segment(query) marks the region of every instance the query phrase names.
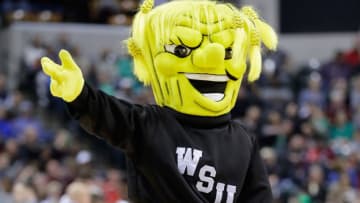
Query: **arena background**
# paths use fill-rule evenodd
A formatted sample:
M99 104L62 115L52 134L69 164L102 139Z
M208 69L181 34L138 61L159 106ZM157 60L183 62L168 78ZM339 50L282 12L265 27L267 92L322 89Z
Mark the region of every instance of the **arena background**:
M123 154L100 140L86 134L67 114L62 102L49 96L49 79L40 71L39 58L45 55L55 58L61 48L69 49L83 70L86 80L109 94L141 104L153 103L151 90L142 87L132 75L132 61L125 51L123 41L129 35L131 21L139 2L135 0L0 0L0 203L67 202L66 195L70 193L78 202L115 203L127 201L126 165ZM277 52L263 51L263 72L260 80L254 84L244 82L235 108L232 113L234 118L241 119L250 131L259 137L262 155L265 161L276 202L307 203L353 203L360 202L360 47L360 1L312 0L295 1L277 0L233 0L234 5L253 5L261 14L279 33L280 44ZM157 0L158 5L166 0Z

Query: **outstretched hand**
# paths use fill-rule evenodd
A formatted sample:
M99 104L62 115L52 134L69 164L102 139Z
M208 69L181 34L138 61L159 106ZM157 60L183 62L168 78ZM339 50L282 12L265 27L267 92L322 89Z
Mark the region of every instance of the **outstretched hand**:
M61 61L61 65L56 63L47 57L41 57L41 63L43 71L51 78L50 89L52 95L56 97L62 98L65 102L71 102L75 100L80 94L83 88L84 84L84 80L80 69L73 59L69 52L65 50L60 50L59 55Z

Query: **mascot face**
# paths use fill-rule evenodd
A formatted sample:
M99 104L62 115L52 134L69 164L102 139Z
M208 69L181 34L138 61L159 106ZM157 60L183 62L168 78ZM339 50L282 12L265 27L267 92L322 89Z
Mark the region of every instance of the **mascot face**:
M235 31L228 22L220 22L226 20L222 19L218 20L216 16L211 15L216 18L204 17L192 22L192 16L187 16L183 15L179 20L171 31L170 39L163 44L159 49L154 50L154 66L160 77L162 91L165 98L164 104L172 107L181 112L198 115L220 115L229 112L235 102L240 85L243 69L234 69L232 61L232 47L235 37Z
M143 82L151 84L158 105L166 106L182 113L201 116L218 116L228 113L234 106L243 75L246 69L247 52L256 52L255 57L259 55L253 47L259 48L260 40L253 23L238 10L231 6L207 1L176 1L162 5L150 11L141 12L136 16L133 27L133 35L129 42L129 51L134 56L135 68L135 73ZM146 6L152 5L150 0L143 4L142 10L146 10ZM258 77L259 72L254 74Z

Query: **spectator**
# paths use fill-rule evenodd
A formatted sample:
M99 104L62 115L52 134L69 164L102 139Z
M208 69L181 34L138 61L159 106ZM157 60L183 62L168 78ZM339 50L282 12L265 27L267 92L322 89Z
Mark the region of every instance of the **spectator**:
M39 136L37 131L34 127L30 126L29 126L23 129L22 136L20 139L21 143L20 148L20 154L22 159L27 162L32 162L30 161L37 160L40 156L41 152L41 148L40 143L38 137Z
M357 77L353 77L352 82L350 96L350 103L351 111L355 113L360 105L360 76L355 76Z
M290 138L287 148L286 152L282 155L285 156L280 158L282 159L280 177L282 178L286 177L289 181L296 185L296 187L299 187L304 185L306 180L306 164L307 164L305 159L306 149L305 147L306 143L304 138L300 135L295 135Z
M66 33L62 33L58 35L57 42L54 47L54 52L57 53L62 49L65 49L71 52L76 52L74 51L75 47L70 40L68 34Z
M335 80L334 79L333 84L331 90L330 88L329 97L329 103L327 106L326 112L331 122L335 122L336 113L341 111L345 112L347 116L351 116L349 114L349 109L347 101L347 92L348 92L346 80L343 78Z
M312 165L309 170L309 176L308 180L306 184L306 188L309 195L310 194L313 203L320 203L325 202L327 191L327 189L324 180L324 173L322 167L318 165Z
M311 125L314 130L316 134L323 138L328 134L329 126L330 125L328 119L322 109L318 106L312 105L311 108L311 114L310 121Z
M330 203L347 202L355 202L359 199L359 195L357 191L353 188L351 187L348 175L345 173L341 173L340 179L339 182L332 184L326 199L326 202Z
M350 75L350 68L344 61L343 57L343 53L339 50L330 61L331 62L326 63L321 66L320 71L321 75L324 80L324 86L327 91L332 82L337 79L344 78L348 78Z
M259 130L258 127L260 124L261 113L261 109L257 106L253 105L255 106L250 106L246 111L245 116L242 120L246 128L250 133L254 135L258 135L259 134Z
M9 119L9 114L7 110L4 106L0 105L0 138L4 140L6 140L14 137L14 130L12 126L11 122Z
M59 203L70 203L74 202L79 203L91 203L91 195L90 191L89 186L81 182L73 182L68 186L66 190L66 194L63 196L61 198Z
M62 185L61 183L56 181L49 182L46 188L47 192L47 196L46 196L45 200L41 201L41 203L58 203L60 201L62 189Z
M13 194L14 203L37 203L37 201L35 193L33 189L29 186L23 183L19 182L17 183L15 183L12 194Z
M11 181L9 177L1 177L0 180L0 198L2 202L3 203L13 203L13 200L10 192L11 190Z
M351 49L347 52L344 55L345 62L352 67L355 73L357 73L359 72L360 62L360 34L355 40L353 48Z
M5 75L0 73L0 104L4 104L8 96L8 90L6 86L7 82L6 77Z
M37 36L39 35L33 37L31 40L31 41L24 50L24 59L25 65L28 70L34 69L38 64L39 59L43 56L46 52L44 45L41 40L41 36Z
M317 73L315 72L310 75L308 83L308 87L300 92L299 98L299 102L298 102L301 107L305 105L306 104L310 104L315 105L321 108L323 108L325 105L325 95L322 93L321 88L321 76Z
M107 180L103 186L105 201L109 203L116 203L117 200L122 199L120 192L121 175L119 171L111 169L107 171Z
M335 139L339 138L346 139L350 140L352 138L354 131L353 124L349 121L345 112L343 111L338 111L340 112L336 112L335 122L330 127L329 134L330 132L330 137L331 139Z
M268 113L267 120L264 124L262 128L261 133L264 136L261 138L262 142L262 146L274 146L278 137L278 136L283 135L283 130L282 125L281 114L277 111L276 111L273 110Z

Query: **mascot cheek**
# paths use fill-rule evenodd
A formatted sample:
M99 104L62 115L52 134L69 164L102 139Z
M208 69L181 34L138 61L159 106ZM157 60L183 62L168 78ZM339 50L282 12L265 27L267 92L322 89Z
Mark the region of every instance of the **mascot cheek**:
M170 77L177 75L178 71L179 71L177 67L178 67L181 62L177 57L172 55L173 54L165 53L159 53L154 59L154 64L157 71L162 75L167 78Z
M233 80L237 80L242 78L246 70L246 64L245 62L238 64L238 67L235 67L232 61L233 60L229 60L225 62L226 69L227 73L231 76Z

